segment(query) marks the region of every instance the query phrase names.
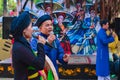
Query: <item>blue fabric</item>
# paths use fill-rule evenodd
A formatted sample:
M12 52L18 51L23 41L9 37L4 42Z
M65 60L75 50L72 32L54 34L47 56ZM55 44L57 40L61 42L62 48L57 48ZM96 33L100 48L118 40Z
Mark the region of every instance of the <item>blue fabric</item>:
M10 31L14 38L18 38L22 36L23 34L22 33L24 29L28 27L31 21L29 12L27 11L22 12L18 17L17 17L12 21Z
M57 50L56 48L52 48L46 45L44 45L45 54L50 58L53 63L55 67L57 72L58 72L58 64L56 62L57 59L60 63L65 64L66 64L63 60L64 52L63 48L62 48L58 39L55 40L55 41L57 45ZM35 38L33 38L30 43L33 50L36 51L37 51L36 46L37 48L37 39ZM47 36L41 33L40 34L40 35L47 39Z
M67 33L68 36L70 40L70 44L73 46L77 46L76 45L80 47L82 46L84 47L80 50L78 50L77 54L88 55L90 55L95 52L93 51L96 51L96 45L94 39L95 37L90 38L92 39L85 39L90 37L89 36L93 34L96 35L96 30L94 28L92 29L84 27L87 25L83 25L84 23L84 21L79 22L81 21L77 21L77 22L72 29L70 29Z
M111 36L107 36L106 31L102 28L101 28L97 35L97 52L96 65L96 72L97 76L108 76L110 74L109 65L109 57L108 44L109 43L114 41L114 38Z
M91 18L86 18L83 24L84 25L83 28L89 28L91 25L91 23L94 23L95 27L96 27L97 22L101 20L97 17L95 17L92 21Z

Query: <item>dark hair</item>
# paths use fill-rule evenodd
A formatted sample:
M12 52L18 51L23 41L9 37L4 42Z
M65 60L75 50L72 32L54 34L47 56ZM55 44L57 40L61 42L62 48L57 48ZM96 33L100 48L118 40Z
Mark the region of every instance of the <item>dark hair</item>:
M100 21L100 25L102 26L108 23L108 21L109 20L105 19Z
M64 12L60 12L56 14L58 19L59 16L63 16L65 20L66 14Z
M52 10L52 3L50 4L46 3L44 4L45 12L47 8L50 7Z
M25 12L22 12L19 16L14 19L13 20L11 24L10 31L10 32L13 36L14 38L18 38L24 35L22 35L24 29L28 27L31 21L29 12L27 11L23 11Z

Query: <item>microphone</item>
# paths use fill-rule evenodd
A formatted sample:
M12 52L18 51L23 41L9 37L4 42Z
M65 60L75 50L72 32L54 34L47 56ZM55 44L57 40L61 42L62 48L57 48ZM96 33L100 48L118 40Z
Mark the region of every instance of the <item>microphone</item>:
M41 32L33 32L32 35L32 37L38 39L38 37L40 33Z
M38 37L40 33L41 32L33 32L32 35L32 37L38 39ZM45 45L49 46L49 47L53 48L54 47L47 42L49 41L46 41Z
M55 41L55 39L52 44L54 48L56 48L57 50L57 45ZM50 34L54 35L54 32L52 31L51 30Z

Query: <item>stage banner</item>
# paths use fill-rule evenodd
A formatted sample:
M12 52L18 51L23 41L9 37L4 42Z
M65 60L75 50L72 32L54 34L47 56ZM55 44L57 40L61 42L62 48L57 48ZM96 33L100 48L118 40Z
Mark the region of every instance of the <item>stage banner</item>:
M77 55L79 56L75 55L72 55L69 60L67 65L64 65L58 64L59 66L59 70L58 68L59 72L59 78L62 79L96 79L95 63L95 58L97 57L93 56L85 56ZM10 58L3 61L0 61L0 77L7 78L13 78L14 74L13 69L11 65L11 60Z
M59 64L59 73L60 79L96 79L97 77L96 78L95 64L96 60L96 56L91 55L87 56L79 55L71 55L69 61L68 60L68 65L63 65Z

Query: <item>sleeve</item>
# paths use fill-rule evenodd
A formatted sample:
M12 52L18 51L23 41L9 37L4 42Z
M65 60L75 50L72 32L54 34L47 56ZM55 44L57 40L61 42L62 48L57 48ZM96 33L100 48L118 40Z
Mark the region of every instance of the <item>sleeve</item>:
M33 51L37 51L37 39L33 38L32 38L30 42L31 47Z
M64 40L66 40L62 42L62 40L60 43L63 49L64 49L64 53L67 54L71 54L72 52L70 42L69 38L66 34L63 39Z
M114 40L115 39L111 36L108 37L106 33L107 32L101 31L98 35L98 36L103 43L103 44L107 44L113 42Z
M118 38L117 34L114 32L115 36L116 34L115 38L115 42L117 45L119 41Z
M38 70L42 70L44 68L45 60L45 56L43 46L42 44L38 43L37 46L38 49L39 47L38 51L37 55L38 53L38 56L35 56L32 51L33 50L27 49L29 48L23 47L23 46L19 48L15 51L16 55L16 56L20 61L29 66L32 66Z
M58 24L53 24L54 29L53 30L53 31L56 36L57 33L58 35L60 31L60 27L59 29Z
M74 25L77 20L78 17L76 15L72 21L72 25Z
M57 54L58 60L59 62L63 64L67 64L66 63L63 59L64 53L64 51L60 44L59 40L56 40L57 46L58 56Z
M91 25L91 19L90 18L86 18L84 21L83 25L84 27L89 28Z
M109 44L109 48L114 49L117 47L118 42L118 38L117 34L115 33L113 34L116 34L115 39L114 37L114 42L110 43Z
M65 45L67 50L66 51L65 53L70 54L72 53L71 46L69 41L66 41L66 45Z

